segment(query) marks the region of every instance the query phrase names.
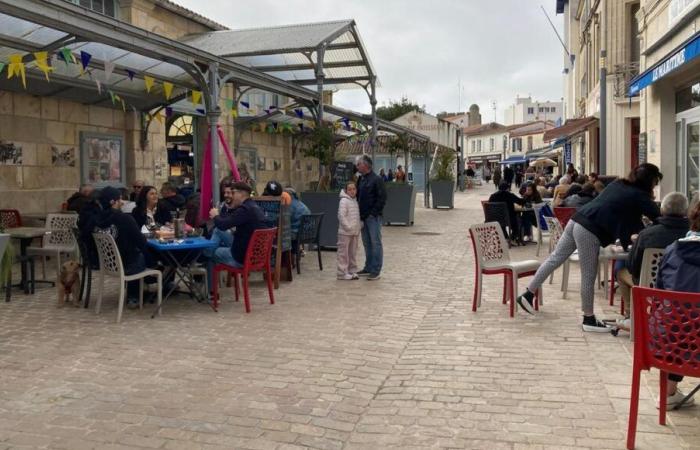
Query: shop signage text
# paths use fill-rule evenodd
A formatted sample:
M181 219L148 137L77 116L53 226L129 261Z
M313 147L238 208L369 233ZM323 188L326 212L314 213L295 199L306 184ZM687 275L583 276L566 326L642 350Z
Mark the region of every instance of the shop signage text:
M656 81L670 72L676 69L680 66L686 62L686 49L684 48L672 56L663 63L654 69L652 75L652 83Z

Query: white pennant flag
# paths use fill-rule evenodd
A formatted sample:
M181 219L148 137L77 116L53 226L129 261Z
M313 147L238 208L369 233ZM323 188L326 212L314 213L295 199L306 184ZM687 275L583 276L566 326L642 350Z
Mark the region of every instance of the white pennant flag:
M115 67L115 65L113 62L105 61L104 64L105 82L108 83L113 72Z
M102 88L101 83L99 79L95 79L95 81L99 95L100 94L101 96L102 92Z

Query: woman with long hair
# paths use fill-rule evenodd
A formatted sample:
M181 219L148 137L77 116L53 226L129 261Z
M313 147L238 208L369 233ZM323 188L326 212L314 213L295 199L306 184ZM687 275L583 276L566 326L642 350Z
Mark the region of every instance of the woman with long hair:
M154 186L144 186L137 197L136 206L132 212L132 214L140 229L145 225L150 229L155 227L161 225L171 222L171 217L167 209L158 207L159 200L158 191Z
M653 191L663 177L656 165L645 163L632 170L626 178L613 182L594 200L580 208L567 225L562 236L553 252L540 267L522 295L518 296L517 303L529 313L534 314L533 300L534 294L548 277L569 258L574 251L578 250L581 274L581 299L583 315L583 331L606 332L610 329L602 322L597 320L594 313L594 300L595 282L598 270L598 262L599 250L619 240L625 248L631 243L631 236L639 232L643 227L641 219L643 215L652 220L656 219L660 214L659 208L654 201Z

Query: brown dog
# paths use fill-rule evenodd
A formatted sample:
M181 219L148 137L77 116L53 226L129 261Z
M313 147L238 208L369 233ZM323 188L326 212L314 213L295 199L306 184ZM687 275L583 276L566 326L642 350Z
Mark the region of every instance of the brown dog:
M69 260L62 264L61 270L58 279L57 287L58 289L58 302L57 306L61 307L65 305L66 301L70 300L72 295L72 304L77 307L79 306L80 279L79 272L81 266L78 261Z

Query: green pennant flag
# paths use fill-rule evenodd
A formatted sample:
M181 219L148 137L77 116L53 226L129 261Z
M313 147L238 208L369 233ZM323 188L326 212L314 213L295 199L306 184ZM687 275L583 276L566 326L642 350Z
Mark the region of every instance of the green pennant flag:
M3 71L6 64L4 62L0 62L0 73L2 73L2 71Z
M234 101L231 99L226 99L225 101L226 109L229 110L233 109Z
M116 103L116 98L115 94L111 91L109 91L109 96L110 94L111 101L113 105Z
M65 47L60 50L60 51L64 61L68 66L69 62L73 62L74 64L75 60L74 57L70 49L66 47Z

